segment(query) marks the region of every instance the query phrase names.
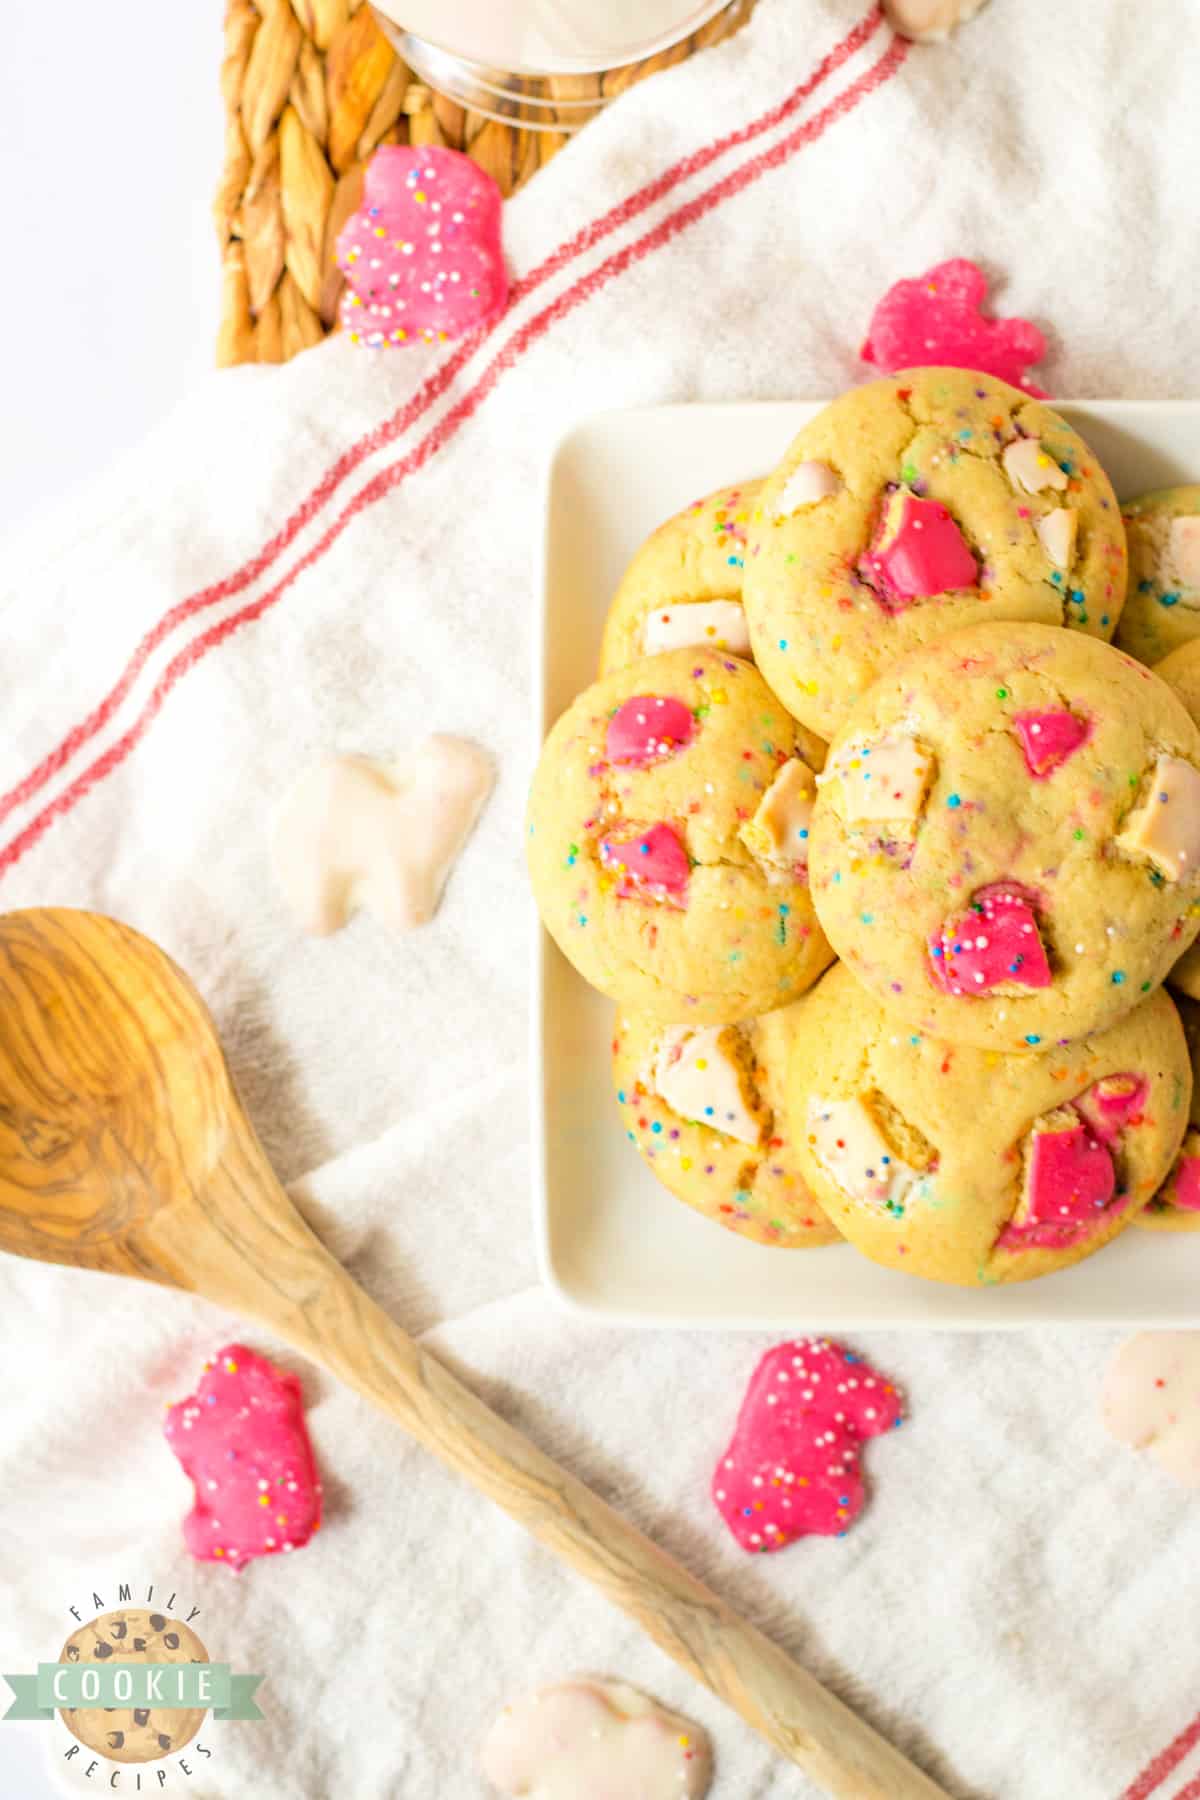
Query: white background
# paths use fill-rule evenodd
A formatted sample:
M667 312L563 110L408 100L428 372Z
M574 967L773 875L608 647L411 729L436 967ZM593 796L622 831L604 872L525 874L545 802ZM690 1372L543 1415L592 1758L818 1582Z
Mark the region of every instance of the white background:
M64 0L54 8L26 4L5 8L5 47L0 62L0 163L6 212L0 328L4 431L0 437L0 530L55 504L139 440L212 365L219 310L219 257L209 209L223 151L219 82L222 0L163 6L160 0L121 0L120 7ZM44 1727L5 1726L0 1737L0 1794L34 1800L59 1793L45 1773ZM30 1645L29 1667L57 1647Z
M160 0L122 0L119 6L64 0L57 7L23 4L5 7L4 55L0 60L0 155L6 218L0 310L4 429L0 443L0 528L55 502L141 437L211 364L218 316L219 262L209 208L220 167L222 136L219 82L222 0L193 0L165 7Z

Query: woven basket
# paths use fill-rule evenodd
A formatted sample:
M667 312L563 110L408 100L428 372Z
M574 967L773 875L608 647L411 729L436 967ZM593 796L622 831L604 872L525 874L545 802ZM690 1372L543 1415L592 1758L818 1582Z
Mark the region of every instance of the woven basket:
M340 227L358 204L366 161L381 143L443 144L467 151L508 195L563 146L566 136L505 126L463 109L415 81L382 34L366 0L227 0L221 81L226 117L224 168L214 206L222 258L222 297L216 361L220 364L285 361L319 340L335 326L342 278L333 261ZM593 78L570 77L570 94L613 93L727 35L745 19L754 0L745 1L672 49L640 65Z

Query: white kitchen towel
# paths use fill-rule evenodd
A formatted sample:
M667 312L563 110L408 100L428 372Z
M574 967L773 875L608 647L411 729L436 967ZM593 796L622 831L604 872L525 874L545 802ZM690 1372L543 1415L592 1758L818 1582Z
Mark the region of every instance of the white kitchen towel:
M558 1315L537 1286L529 1229L527 926L520 820L529 767L531 581L547 452L560 432L595 410L650 402L822 396L853 382L870 307L891 282L951 255L974 255L996 276L998 305L1053 327L1043 382L1056 395L1187 396L1200 390L1193 238L1198 139L1191 4L1095 7L998 0L947 46L907 49L863 0L763 0L741 35L620 100L505 209L513 304L480 342L376 356L333 340L285 368L227 371L56 526L6 546L0 607L0 906L69 903L117 913L165 944L209 997L266 1148L319 1230L371 1292L508 1413L742 1606L964 1800L1178 1800L1200 1767L1194 1602L1200 1523L1196 1502L1101 1434L1096 1396L1112 1333L866 1334L856 1345L908 1389L912 1424L868 1451L874 1499L852 1534L749 1563L711 1511L706 1480L764 1339L602 1331ZM51 1658L94 1593L111 1606L119 1581L177 1593L215 1657L264 1673L264 1723L213 1725L211 1759L168 1768L170 1789L204 1800L480 1800L474 1745L506 1694L581 1667L639 1682L711 1728L719 1758L714 1800L811 1800L815 1790L513 1526L325 1376L302 1370L329 1501L326 1529L301 1554L232 1572L188 1563L178 1532L187 1492L160 1435L161 1406L193 1385L204 1355L240 1327L208 1307L146 1286L4 1261L0 1266L0 1668ZM473 736L497 756L500 783L430 929L390 940L367 918L327 942L300 939L274 893L265 852L270 810L306 760L330 748L388 755L435 729Z

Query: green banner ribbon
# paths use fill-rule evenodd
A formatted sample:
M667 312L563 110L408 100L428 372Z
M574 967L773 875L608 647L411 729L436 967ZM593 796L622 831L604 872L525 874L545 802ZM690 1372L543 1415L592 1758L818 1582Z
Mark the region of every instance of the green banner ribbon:
M253 1697L264 1675L234 1673L228 1663L178 1664L109 1662L40 1663L35 1673L3 1675L15 1698L2 1720L27 1721L51 1719L59 1708L154 1708L160 1710L210 1709L219 1720L260 1720L263 1716Z

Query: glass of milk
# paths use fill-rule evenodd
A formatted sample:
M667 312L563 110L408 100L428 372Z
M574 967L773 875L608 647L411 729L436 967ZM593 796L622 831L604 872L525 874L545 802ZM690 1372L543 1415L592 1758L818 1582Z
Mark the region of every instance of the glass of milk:
M722 10L745 11L745 0L373 0L374 9L400 56L423 81L464 106L522 128L570 132L594 115L606 102L598 75L628 69L690 35Z

